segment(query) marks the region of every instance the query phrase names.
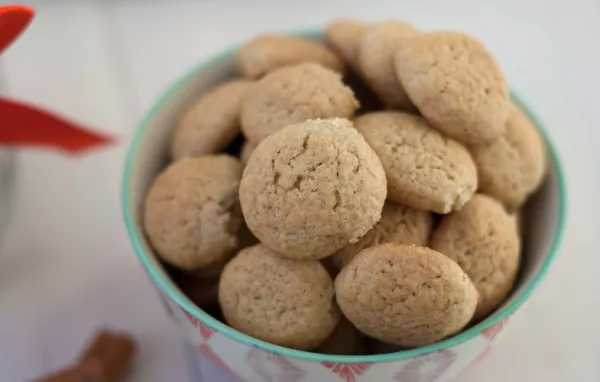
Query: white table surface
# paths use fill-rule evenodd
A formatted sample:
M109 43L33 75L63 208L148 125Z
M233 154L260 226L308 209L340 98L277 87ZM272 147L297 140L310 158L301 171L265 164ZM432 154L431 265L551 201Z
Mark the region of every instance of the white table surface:
M599 1L576 0L570 2L501 0L497 1L301 1L108 1L38 1L23 2L38 8L38 16L28 31L0 59L4 94L37 103L120 137L120 147L80 159L66 158L51 152L21 152L17 194L13 221L0 253L0 382L25 381L68 364L94 329L103 324L135 334L141 347L127 381L143 382L188 381L180 342L130 246L122 220L120 202L121 173L126 146L143 112L168 84L196 63L263 30L277 31L318 26L334 17L356 17L370 20L402 18L422 28L459 29L479 36L498 57L511 83L543 118L562 156L567 174L570 198L567 236L554 267L531 301L512 319L512 329L501 346L464 381L600 381L600 337L597 324L600 307L600 255L593 241L598 232L600 181L600 141L598 91L600 87Z

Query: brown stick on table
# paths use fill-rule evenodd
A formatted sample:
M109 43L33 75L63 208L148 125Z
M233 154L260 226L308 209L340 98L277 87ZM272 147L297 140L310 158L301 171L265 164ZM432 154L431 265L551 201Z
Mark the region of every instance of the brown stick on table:
M79 357L78 362L75 366L51 375L45 377L37 382L118 382L123 375L133 355L134 349L134 343L130 336L125 334L107 330L101 330L94 338L83 354Z

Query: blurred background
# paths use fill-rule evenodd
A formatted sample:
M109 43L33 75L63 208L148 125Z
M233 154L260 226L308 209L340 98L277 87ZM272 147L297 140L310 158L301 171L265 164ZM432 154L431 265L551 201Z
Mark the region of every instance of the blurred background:
M0 93L40 105L120 138L118 146L78 160L42 150L18 153L11 221L0 247L0 381L26 381L68 364L98 325L107 325L133 333L141 345L128 380L138 382L188 381L182 349L178 337L130 246L121 216L120 187L125 152L130 139L143 114L166 87L194 65L220 51L262 32L317 28L335 17L351 17L365 20L402 19L422 29L452 29L464 31L481 39L500 61L512 87L539 114L561 154L568 181L569 208L566 238L554 267L531 301L514 317L501 346L475 368L465 381L600 381L600 336L596 327L600 310L600 290L597 277L600 262L594 236L598 231L600 184L600 140L598 94L600 87L600 3L596 0L551 1L547 0L459 1L428 0L412 1L265 1L53 0L16 2L36 8L38 14L29 28L0 58Z

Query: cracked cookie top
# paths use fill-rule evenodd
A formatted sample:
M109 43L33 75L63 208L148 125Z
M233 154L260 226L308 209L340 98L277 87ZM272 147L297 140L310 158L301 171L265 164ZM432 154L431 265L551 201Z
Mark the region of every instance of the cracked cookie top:
M509 97L508 86L502 71L494 58L478 40L463 34L452 32L437 32L419 35L401 45L394 58L396 73L405 91L424 117L434 126L448 136L467 144L477 144L491 141L503 134Z
M243 250L226 265L221 277L219 287L219 299L223 313L228 324L244 333L259 339L282 346L303 350L311 350L322 344L330 335L340 320L340 311L335 303L333 281L319 261L299 261L283 258L261 244Z
M499 202L485 195L477 194L471 200L462 210L444 217L432 235L430 247L442 253L458 263L471 279L479 293L479 300L475 314L476 319L482 318L492 312L506 297L512 288L517 275L520 259L520 242L515 218L507 213Z
M286 127L267 138L257 146L245 169L240 186L240 199L244 216L249 228L263 244L287 257L298 259L320 259L359 239L379 220L386 196L386 178L378 157L348 120L337 118L324 120L312 120Z
M363 250L340 272L335 281L336 299L344 315L362 332L373 338L405 347L417 347L436 342L458 332L468 324L475 310L477 302L477 291L465 273L456 263L440 253L425 247L410 246L388 243Z
M248 140L255 142L259 142L276 131L288 125L303 122L310 119L340 117L347 118L353 116L359 105L352 90L344 84L340 75L317 64L309 63L279 69L270 73L260 80L247 95L243 101L241 119L243 133Z
M471 198L477 187L477 176L475 164L469 153L460 143L445 137L427 124L424 118L401 112L384 111L366 114L356 119L356 127L379 157L386 173L388 185L388 198L393 201L417 209L431 211L443 214L459 209Z
M242 171L242 167L238 160L230 156L221 154L194 158L184 158L166 168L155 180L149 191L145 204L144 223L146 234L160 258L173 266L187 270L194 270L208 267L226 259L238 246L238 233L242 220L238 199L238 189Z

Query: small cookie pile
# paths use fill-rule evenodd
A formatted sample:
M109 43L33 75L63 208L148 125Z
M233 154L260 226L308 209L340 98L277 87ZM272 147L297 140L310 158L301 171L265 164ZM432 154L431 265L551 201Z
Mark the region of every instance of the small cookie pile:
M200 96L181 117L173 135L171 149L172 162L155 180L146 199L144 225L151 244L184 293L199 306L245 334L281 346L330 354L357 354L389 352L427 345L447 338L489 315L502 304L513 288L521 260L521 208L542 182L547 164L544 141L523 112L509 98L508 87L498 63L478 40L456 32L425 32L399 20L368 24L352 20L337 20L325 28L325 44L297 37L263 35L245 44L236 56L240 76Z

